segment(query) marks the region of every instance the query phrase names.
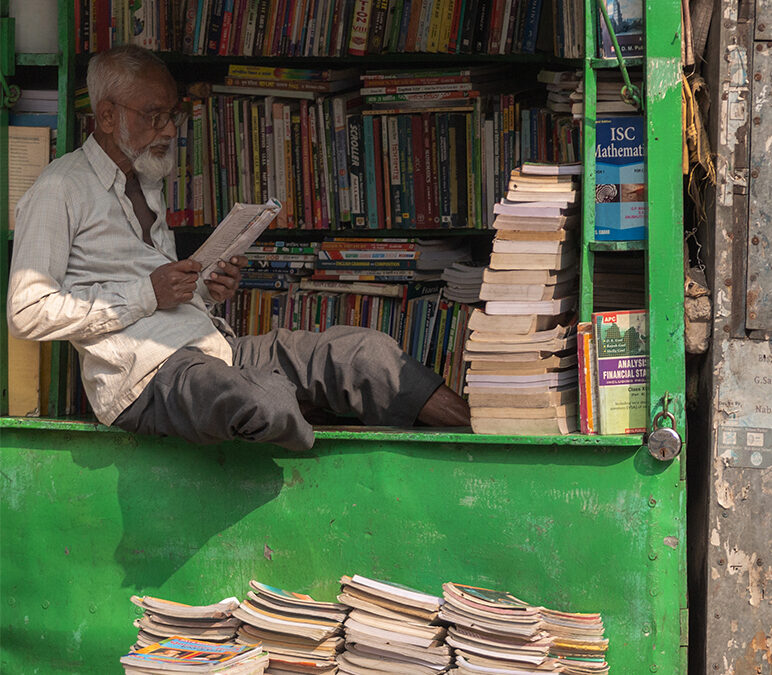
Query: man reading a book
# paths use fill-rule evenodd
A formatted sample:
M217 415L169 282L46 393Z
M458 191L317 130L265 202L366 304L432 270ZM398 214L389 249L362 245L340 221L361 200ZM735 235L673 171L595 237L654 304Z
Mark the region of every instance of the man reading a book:
M210 307L233 296L239 282L243 256L219 262L219 271L201 279L199 262L177 259L173 236L166 224L162 180L173 169L177 129L186 119L178 105L177 86L165 66L152 52L126 45L92 57L87 84L97 127L81 148L52 162L19 202L8 296L8 323L13 336L36 340L70 340L80 355L84 387L98 420L133 432L180 436L198 444L237 438L275 443L297 451L313 446L313 430L306 418L315 409L356 416L366 424L408 426L416 421L435 426L468 426L469 412L467 403L443 384L440 377L405 354L393 339L374 330L339 326L320 334L280 329L263 336L237 338L226 323L210 314Z

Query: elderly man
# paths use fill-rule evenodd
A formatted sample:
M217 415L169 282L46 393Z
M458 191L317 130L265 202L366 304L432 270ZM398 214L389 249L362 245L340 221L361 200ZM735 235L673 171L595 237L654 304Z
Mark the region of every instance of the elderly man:
M433 373L403 353L392 339L376 331L338 326L320 334L279 329L263 336L237 338L225 323L210 314L209 307L232 296L238 285L243 257L219 262L220 271L201 280L199 264L190 259L177 261L173 237L166 225L162 180L171 170L177 127L183 122L174 81L164 64L153 53L128 45L91 58L87 82L97 129L81 148L51 163L18 204L8 303L8 322L13 335L33 340L71 340L81 357L83 383L98 420L137 433L176 435L201 444L236 438L272 442L297 451L313 446L313 429L302 413L324 408L341 415L354 414L367 424L409 426L417 420L435 426L468 425L469 407Z

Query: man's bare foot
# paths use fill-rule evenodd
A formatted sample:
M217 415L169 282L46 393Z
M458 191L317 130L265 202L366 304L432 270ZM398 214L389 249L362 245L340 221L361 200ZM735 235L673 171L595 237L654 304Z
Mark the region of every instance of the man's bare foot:
M418 414L418 421L430 426L444 427L459 426L470 426L470 410L467 402L447 386L443 384L432 394Z

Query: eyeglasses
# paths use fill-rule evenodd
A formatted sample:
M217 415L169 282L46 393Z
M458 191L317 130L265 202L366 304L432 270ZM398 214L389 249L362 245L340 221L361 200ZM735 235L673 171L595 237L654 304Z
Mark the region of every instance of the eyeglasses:
M147 113L137 109L115 101L110 101L115 105L123 107L136 113L148 121L154 130L159 131L165 128L171 120L176 129L180 127L188 120L188 113L181 109L175 108L171 110L152 113Z

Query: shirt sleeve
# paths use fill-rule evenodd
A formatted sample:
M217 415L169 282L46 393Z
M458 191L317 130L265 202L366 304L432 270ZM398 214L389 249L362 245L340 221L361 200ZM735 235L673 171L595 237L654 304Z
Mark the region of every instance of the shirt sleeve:
M72 242L77 231L77 217L61 176L44 174L22 198L17 205L7 308L9 331L15 337L37 340L81 340L120 330L155 311L157 304L150 276L124 282L95 283L71 292L63 288Z

